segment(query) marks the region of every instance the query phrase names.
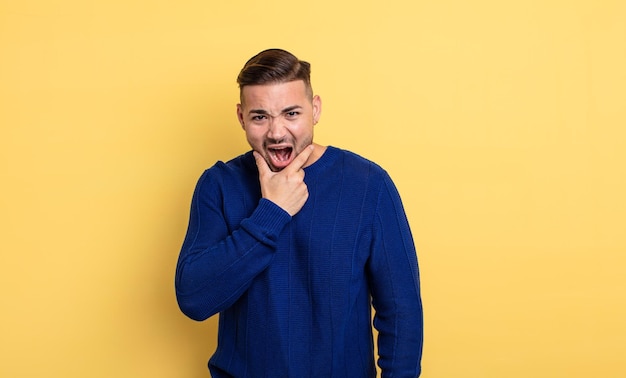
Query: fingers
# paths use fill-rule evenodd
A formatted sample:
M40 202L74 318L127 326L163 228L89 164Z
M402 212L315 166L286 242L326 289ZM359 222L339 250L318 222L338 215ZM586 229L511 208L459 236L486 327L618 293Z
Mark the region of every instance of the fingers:
M271 170L266 161L258 152L254 151L253 150L253 155L255 159L256 164L259 171L259 174L264 174L271 173Z
M305 165L308 160L314 149L314 145L311 144L304 149L285 169L290 171L295 172L299 170Z
M259 172L259 179L262 197L268 199L284 210L292 216L299 212L307 200L308 196L307 186L304 182L304 170L301 168L306 164L314 149L313 144L305 148L286 168L278 172L273 172L265 159L260 153L253 151L254 158Z

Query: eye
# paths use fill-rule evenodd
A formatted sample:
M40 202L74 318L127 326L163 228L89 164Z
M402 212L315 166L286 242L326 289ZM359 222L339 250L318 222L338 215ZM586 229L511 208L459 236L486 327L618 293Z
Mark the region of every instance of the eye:
M286 117L289 118L293 118L297 117L300 113L301 112L295 111L288 111L290 112L286 112Z
M252 117L252 121L256 122L260 122L268 118L267 117L266 115L256 115Z

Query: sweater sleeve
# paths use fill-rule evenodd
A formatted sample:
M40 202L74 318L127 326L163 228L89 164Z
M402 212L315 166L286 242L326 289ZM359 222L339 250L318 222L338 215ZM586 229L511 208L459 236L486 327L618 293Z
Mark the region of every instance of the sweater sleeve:
M251 215L242 221L239 228L229 233L223 210L222 195L208 169L200 178L193 195L187 233L178 260L175 281L176 294L179 306L186 315L195 320L203 320L229 307L246 291L253 279L269 266L275 250L279 234L291 218L286 212L269 200L261 199Z
M421 361L423 338L423 318L416 251L407 219L397 190L390 178L385 174L379 195L376 216L374 223L374 239L368 269L371 285L372 300L375 311L374 325L378 332L378 363L382 372L382 377L418 377L421 372Z

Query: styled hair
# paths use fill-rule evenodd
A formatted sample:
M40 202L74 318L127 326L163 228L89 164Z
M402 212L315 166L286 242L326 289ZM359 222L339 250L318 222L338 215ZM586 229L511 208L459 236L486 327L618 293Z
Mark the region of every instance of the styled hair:
M237 78L241 96L243 88L249 85L259 85L283 83L299 80L304 82L308 96L312 99L313 93L310 78L310 63L300 60L295 56L289 52L281 49L268 49L259 53L248 60L240 72Z

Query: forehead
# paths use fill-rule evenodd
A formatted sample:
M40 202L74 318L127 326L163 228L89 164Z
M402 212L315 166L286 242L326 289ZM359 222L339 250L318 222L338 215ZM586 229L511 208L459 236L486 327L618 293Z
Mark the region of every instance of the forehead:
M248 85L243 87L241 94L242 105L249 107L269 109L274 108L282 108L287 106L296 105L304 106L308 99L304 81L300 80L287 82L258 85Z

